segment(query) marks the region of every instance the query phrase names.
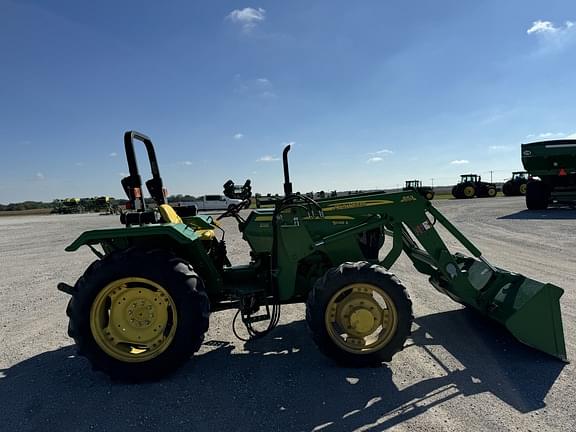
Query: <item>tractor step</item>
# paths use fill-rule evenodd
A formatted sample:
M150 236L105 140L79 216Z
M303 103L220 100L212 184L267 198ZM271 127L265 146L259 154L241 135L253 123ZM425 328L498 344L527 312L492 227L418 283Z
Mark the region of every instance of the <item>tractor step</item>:
M75 289L74 287L63 282L60 282L59 284L58 282L57 289L60 291L65 293L69 295L73 295L75 291Z
M268 313L260 315L245 317L243 319L244 322L249 323L254 323L269 320L271 316L270 315L269 313Z

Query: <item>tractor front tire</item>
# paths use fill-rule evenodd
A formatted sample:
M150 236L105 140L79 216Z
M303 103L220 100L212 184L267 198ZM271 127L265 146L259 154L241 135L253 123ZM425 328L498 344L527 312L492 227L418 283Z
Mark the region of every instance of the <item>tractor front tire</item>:
M527 183L525 199L527 208L530 210L542 210L547 208L549 203L549 193L546 185L540 181L531 181Z
M459 186L455 186L452 190L452 195L453 195L455 199L464 199L465 197L463 192L463 188Z
M155 380L174 371L191 357L200 347L209 323L209 303L202 281L193 270L189 263L164 250L151 250L129 249L113 253L93 263L76 283L67 311L69 318L68 334L76 341L78 354L87 358L94 369L108 374L111 378L126 381L138 381Z
M365 262L344 263L327 271L324 276L317 281L307 300L306 307L306 319L313 338L322 353L344 366L359 367L378 366L391 360L394 354L402 349L407 338L410 334L413 317L411 300L405 288L397 278L382 267Z
M452 195L455 199L458 199L459 198L458 194L459 196L458 187L456 186L454 186L451 191Z

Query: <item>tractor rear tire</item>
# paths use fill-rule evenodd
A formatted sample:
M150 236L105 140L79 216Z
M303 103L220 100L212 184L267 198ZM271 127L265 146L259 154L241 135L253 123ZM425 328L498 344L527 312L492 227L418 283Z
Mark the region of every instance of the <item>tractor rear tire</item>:
M378 366L391 360L394 354L402 349L407 338L410 334L413 317L411 300L405 288L395 276L382 267L365 262L350 263L348 262L327 271L324 276L317 281L307 300L306 307L306 319L313 339L323 354L343 365L353 367Z
M425 194L425 198L429 201L431 201L434 197L434 193L433 191L429 191Z
M69 319L68 335L76 341L78 354L87 358L94 369L108 374L111 378L126 381L145 381L158 379L174 371L191 357L200 347L209 324L209 301L202 281L193 270L189 263L164 250L153 250L130 249L113 253L93 263L76 283L72 297L67 308Z
M548 207L549 199L549 194L548 189L546 185L540 181L531 181L527 183L525 201L526 199L526 207L530 210L543 210Z
M466 199L470 199L475 197L476 196L478 192L475 186L471 184L467 184L469 185L465 185L462 189L462 197Z
M497 189L494 187L488 187L486 190L486 196L492 198L497 196Z
M518 185L518 194L521 195L526 195L527 187L527 183L522 183Z

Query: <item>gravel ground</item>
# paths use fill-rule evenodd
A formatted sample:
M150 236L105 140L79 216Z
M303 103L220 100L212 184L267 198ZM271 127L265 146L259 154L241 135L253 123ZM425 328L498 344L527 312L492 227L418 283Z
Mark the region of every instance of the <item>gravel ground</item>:
M135 385L115 383L103 375L91 372L87 361L76 356L72 341L67 337L65 309L68 297L54 288L59 281L74 283L94 257L86 247L75 253L65 253L63 248L85 229L117 225L117 216L68 215L60 216L0 217L0 400L0 431L88 430L287 431L407 430L411 431L516 430L576 430L575 364L565 364L521 345L496 326L469 313L431 287L424 276L417 273L405 257L392 268L408 288L413 299L416 319L408 345L389 365L372 369L339 368L320 354L308 335L302 305L284 307L279 327L265 339L244 343L234 338L231 329L232 311L214 313L206 341L200 352L178 372L161 382ZM525 212L522 198L501 198L464 201L437 201L437 207L479 247L493 264L563 287L562 309L568 356L576 359L575 297L576 267L576 210L560 209L538 212ZM228 242L232 263L243 263L248 251L229 221Z

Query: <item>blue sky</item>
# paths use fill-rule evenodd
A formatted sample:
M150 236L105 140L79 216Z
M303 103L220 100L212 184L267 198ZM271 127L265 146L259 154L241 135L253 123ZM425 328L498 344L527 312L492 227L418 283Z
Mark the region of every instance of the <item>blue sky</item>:
M123 131L134 129L150 135L155 143L164 179L170 193L218 193L228 177L238 182L251 177L255 192L280 192L282 188L281 153L284 143L294 143L291 159L292 180L297 191L394 187L410 177L436 184L453 184L461 173L476 172L499 181L521 167L519 144L546 138L560 138L576 134L576 24L575 1L490 0L466 2L456 0L330 1L104 1L0 1L0 203L100 195L123 196L120 180L127 170L122 145Z

